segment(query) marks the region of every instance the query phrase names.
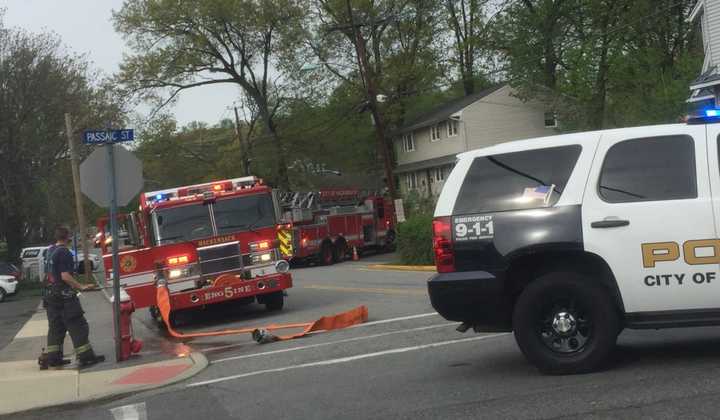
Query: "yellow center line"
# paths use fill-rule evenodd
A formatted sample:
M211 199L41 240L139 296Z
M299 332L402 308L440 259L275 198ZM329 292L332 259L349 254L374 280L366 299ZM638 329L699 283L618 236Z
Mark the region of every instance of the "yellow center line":
M383 288L365 288L347 287L335 286L313 285L300 286L303 288L320 290L339 291L346 292L365 293L388 294L408 295L417 296L427 296L427 291L424 289L405 289Z

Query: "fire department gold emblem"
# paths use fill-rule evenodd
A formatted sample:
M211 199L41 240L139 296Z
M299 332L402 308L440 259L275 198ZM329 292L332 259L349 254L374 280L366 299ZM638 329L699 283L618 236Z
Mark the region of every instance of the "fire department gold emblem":
M134 256L130 255L125 255L121 257L120 262L120 267L122 272L129 273L134 271L137 267L137 260Z

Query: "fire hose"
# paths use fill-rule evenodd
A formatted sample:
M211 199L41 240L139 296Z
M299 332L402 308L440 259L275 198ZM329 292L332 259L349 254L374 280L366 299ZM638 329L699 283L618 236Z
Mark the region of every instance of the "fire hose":
M160 313L170 335L180 339L220 336L250 333L255 341L261 344L271 342L288 340L302 337L314 332L335 330L366 322L368 318L368 308L363 305L348 311L334 315L321 317L313 322L285 324L272 324L262 327L253 327L237 329L228 329L216 331L188 333L182 333L175 330L172 326L170 320L171 307L170 296L166 281L160 277L157 282L156 302ZM288 329L303 329L299 332L283 335L277 335L270 333L273 331L284 330Z

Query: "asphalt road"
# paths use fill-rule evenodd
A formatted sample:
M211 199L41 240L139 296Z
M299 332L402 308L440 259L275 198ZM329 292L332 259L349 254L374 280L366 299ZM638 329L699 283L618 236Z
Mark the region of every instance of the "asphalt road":
M86 405L17 415L13 419L59 417L66 419L213 419L232 418L255 419L329 419L406 418L411 419L464 418L716 418L720 417L720 328L650 331L626 331L621 335L614 360L606 370L593 374L569 376L543 376L525 361L510 334L458 334L454 326L433 313L425 293L425 281L431 273L366 270L366 261L294 270L295 287L290 291L284 312L267 315L260 306L191 314L181 330L196 330L261 325L276 322L302 322L364 304L369 307L370 322L362 326L286 342L259 345L244 336L196 340L190 346L206 353L212 364L201 374L174 386L125 398Z

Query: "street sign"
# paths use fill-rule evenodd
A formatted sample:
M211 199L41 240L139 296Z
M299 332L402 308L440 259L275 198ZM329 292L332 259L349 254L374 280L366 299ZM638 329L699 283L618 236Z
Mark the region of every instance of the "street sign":
M116 130L86 130L83 134L83 143L88 144L102 144L124 142L134 141L134 129L118 129Z
M105 147L110 147L109 145L93 151L80 165L81 191L96 204L102 207L110 207L109 182L108 159ZM112 145L113 149L115 171L117 175L115 181L118 206L126 206L141 190L144 183L142 175L142 163L130 151L119 145Z

